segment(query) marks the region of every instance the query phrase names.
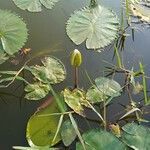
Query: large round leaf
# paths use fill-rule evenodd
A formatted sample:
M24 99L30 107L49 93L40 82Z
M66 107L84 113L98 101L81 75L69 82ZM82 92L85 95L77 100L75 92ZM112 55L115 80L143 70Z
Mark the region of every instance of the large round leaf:
M14 14L9 11L4 10L0 10L0 50L3 51L4 51L10 55L12 55L21 49L25 42L26 42L27 38L27 30L26 25L22 20L20 17L15 14Z
M89 49L95 49L102 48L108 45L116 38L118 29L118 25L119 23L117 18L115 14L110 10L102 6L98 5L97 6L93 8L87 7L79 11L75 11L73 15L68 19L66 30L68 35L73 42L78 45L85 41L86 41L86 47Z
M149 150L150 148L150 129L141 125L139 125L134 123L130 123L128 124L127 124L122 128L124 132L123 133L122 138L123 142L128 143L126 144L135 150Z
M54 100L53 103L44 109L40 111L36 114L31 117L28 122L27 126L27 130L26 134L27 140L28 140L30 145L31 142L35 145L40 146L44 146L51 145L52 143L52 141L55 135L55 133L57 130L57 126L59 122L59 116L57 115L58 116L53 115L49 116L38 116L41 115L45 115L54 113L58 113L59 112L56 104ZM60 136L59 133L57 137L53 143L54 144L60 141Z
M33 66L31 66L30 69L31 72L35 77L36 78L44 83L50 82L48 83L53 84L54 84L62 82L66 77L66 71L64 66L60 60L56 58L52 57L45 57L42 61L43 66L37 66L39 65Z
M113 135L110 133L106 131L100 130L92 130L88 132L83 134L83 136L82 136L85 142L86 148L86 150L113 150L111 149L118 150L126 150L126 146L121 142ZM78 143L76 145L76 150L83 150L82 144Z
M13 0L16 5L21 9L23 10L27 10L31 12L39 12L43 9L42 8L41 9L42 5L49 9L52 9L56 2L60 1L58 0Z

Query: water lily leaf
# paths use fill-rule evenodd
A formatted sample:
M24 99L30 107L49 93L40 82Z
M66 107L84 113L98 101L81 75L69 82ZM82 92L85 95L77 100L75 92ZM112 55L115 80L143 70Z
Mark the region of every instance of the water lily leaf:
M15 14L14 14L9 11L4 10L0 10L0 42L0 51L5 51L7 54L12 55L20 50L23 46L27 39L27 30L26 25L20 17Z
M123 143L124 141L127 145L135 150L148 150L150 145L150 129L141 125L140 125L133 123L129 123L122 127L123 131L126 131L124 132L123 132L122 137Z
M56 2L60 1L58 0L31 0L33 1L29 0L13 0L13 1L17 6L18 7L23 10L27 10L31 12L38 12L42 11L42 5L49 9L52 9Z
M28 122L27 127L26 135L28 142L29 140L29 144L31 143L30 140L31 140L34 145L41 146L51 146L52 142L53 139L57 130L57 126L59 122L59 116L57 115L49 115L47 114L59 113L59 111L57 107L57 105L55 101L53 101L49 106L41 110L30 118ZM55 144L61 140L60 135L59 133L53 142L53 144Z
M3 52L1 48L0 49L0 64L2 64L9 59L9 56L7 55L5 55L7 54Z
M69 107L73 109L74 111L80 115L84 115L83 113L84 111L84 107L82 106L84 106L88 107L89 105L85 99L85 92L81 90L77 89L75 89L72 91L68 89L65 89L63 92L64 99L66 103L67 103Z
M75 139L77 135L75 130L70 120L66 120L62 125L61 130L61 137L63 142L65 146L69 146Z
M44 83L48 83L47 82L51 84L54 84L62 82L66 77L66 71L64 66L60 60L56 58L52 57L45 57L42 61L43 66L37 66L39 65L33 66L31 66L30 69L31 73L35 76L35 78Z
M111 101L112 99L113 98L121 95L122 88L121 88L120 84L113 80L105 77L98 77L100 78L96 78L95 81L96 86L92 86L87 92L86 97L91 103L101 102L102 101L107 100L108 97L111 97Z
M93 87L89 88L86 94L86 99L87 99L92 103L102 102L103 100L109 98L107 96L103 94L103 92L99 90L96 86L91 86Z
M60 150L57 148L49 148L49 146L42 146L41 148L41 146L27 147L17 146L13 146L13 149L20 150Z
M77 45L81 44L82 42L86 41L86 47L89 49L97 49L102 48L108 45L116 38L118 29L118 25L119 23L117 18L115 14L110 10L102 6L98 5L97 6L93 8L88 7L81 9L83 10L75 11L74 13L69 19L67 22L66 30L68 35L73 42Z
M27 85L25 88L25 91L28 92L25 96L26 99L31 100L39 100L43 98L49 93L50 89L48 85L47 84L43 84L39 82L35 82L37 83Z
M86 148L86 150L112 150L112 148L116 150L126 150L126 146L117 138L113 135L110 133L106 131L100 130L91 130L91 131L84 133L82 136L85 142ZM78 143L76 145L76 150L83 150L82 144Z

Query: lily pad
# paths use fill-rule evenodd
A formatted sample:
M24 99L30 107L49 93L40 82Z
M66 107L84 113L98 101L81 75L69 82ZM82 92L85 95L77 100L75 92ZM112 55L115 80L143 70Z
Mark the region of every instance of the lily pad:
M60 1L58 0L13 0L13 1L17 6L18 7L23 10L27 10L31 12L38 12L42 11L42 5L49 9L52 9L56 2Z
M86 148L86 150L112 150L112 148L116 150L126 150L126 146L117 138L115 136L108 132L103 130L91 130L91 131L84 133L83 136L82 136L85 142ZM83 150L82 144L78 143L76 145L76 150Z
M28 122L27 127L26 135L28 142L29 140L29 144L31 143L30 140L31 140L34 145L39 146L50 146L52 145L52 141L54 137L57 130L57 126L59 122L59 116L57 115L49 115L48 117L48 114L59 113L59 111L55 102L54 100L49 106L41 110L30 118ZM60 135L61 134L58 134L55 140L54 142L53 140L53 144L55 144L61 140ZM39 116L42 115L44 116Z
M25 42L26 42L27 38L27 30L26 25L23 21L18 15L14 14L9 11L4 10L0 10L0 42L0 51L5 51L7 54L12 55L17 52L23 47Z
M78 45L86 41L86 47L89 49L96 49L103 48L111 43L117 36L118 29L119 23L118 19L115 13L108 9L100 5L96 5L95 7L86 7L78 11L75 11L73 15L71 16L67 22L66 30L68 35L73 42L77 45Z
M95 79L95 83L96 85L91 87L87 92L86 97L91 103L95 103L103 101L110 97L113 98L121 95L122 89L119 83L118 83L114 80L104 77L100 77Z
M88 107L88 104L85 98L85 92L79 89L75 89L72 91L68 89L65 89L63 92L64 99L66 103L67 103L69 107L73 109L74 111L80 115L84 115L84 109L83 105L84 106Z
M64 66L60 60L54 57L45 57L42 61L43 66L39 66L37 65L35 66L31 66L30 69L31 73L35 76L35 78L44 83L47 83L54 84L62 82L66 77L66 71Z
M127 145L135 150L148 150L150 146L150 129L141 125L139 125L135 123L130 123L128 124L127 124L124 126L122 128L124 132L123 132L122 137L123 143L124 141Z
M27 85L25 88L25 91L28 92L25 96L26 99L33 100L39 100L43 98L49 93L50 89L48 85L47 84L43 84L39 82L35 82L37 83Z
M69 146L75 139L77 135L75 130L70 120L66 120L62 125L61 130L61 137L63 142L65 146Z

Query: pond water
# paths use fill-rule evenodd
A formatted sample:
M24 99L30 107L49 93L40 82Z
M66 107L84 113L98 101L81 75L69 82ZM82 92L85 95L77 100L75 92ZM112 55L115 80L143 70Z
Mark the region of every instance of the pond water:
M27 24L29 31L29 37L25 47L29 47L32 49L31 54L33 56L37 53L47 53L55 56L62 60L66 67L67 71L67 79L62 83L54 87L56 90L60 90L67 86L72 86L73 82L72 80L73 78L72 70L70 64L68 63L69 59L70 52L76 48L82 51L83 57L83 63L80 69L80 87L88 88L90 86L90 82L88 80L85 75L85 70L87 71L92 80L99 76L103 76L103 71L105 66L109 65L102 60L106 60L110 63L115 63L115 60L112 60L113 50L108 48L104 51L100 53L86 50L84 44L77 46L74 45L67 36L65 30L65 26L66 22L70 15L74 10L79 9L85 6L89 3L89 0L62 0L57 4L53 10L48 10L43 8L43 11L39 13L32 13L25 11L21 10L15 6L12 0L0 0L0 9L8 9L20 15L24 20ZM23 89L24 85L17 82L6 89L1 89L0 92L0 150L11 150L13 145L19 145L26 146L27 144L25 137L25 132L27 121L36 109L40 102L34 102L28 101L23 98L24 94ZM150 29L144 27L138 24L139 31L135 33L135 38L134 43L131 36L127 37L125 44L125 48L123 53L124 63L125 67L131 69L133 65L135 69L138 68L138 61L142 61L145 66L146 73L149 74L150 72L150 63L149 59L150 53ZM108 115L107 117L110 122L112 122L116 119L117 115L122 109L118 103L126 104L129 101L126 94L123 94L114 105L109 106L108 111ZM100 2L106 6L112 8L120 17L121 4L120 0L104 0ZM21 65L16 66L9 62L1 66L0 67L1 70L8 69L12 70L15 69L20 68ZM122 76L117 76L116 79L119 83L123 84ZM130 28L127 33L131 33ZM135 97L135 98L139 99L142 97ZM149 118L150 116L145 116ZM30 77L26 75L26 77Z

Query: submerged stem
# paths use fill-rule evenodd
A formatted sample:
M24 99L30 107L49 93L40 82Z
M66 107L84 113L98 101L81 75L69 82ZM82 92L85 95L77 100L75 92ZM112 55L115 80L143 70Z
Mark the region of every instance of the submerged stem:
M78 67L75 67L74 72L74 89L78 88L78 83L79 79L78 72Z

